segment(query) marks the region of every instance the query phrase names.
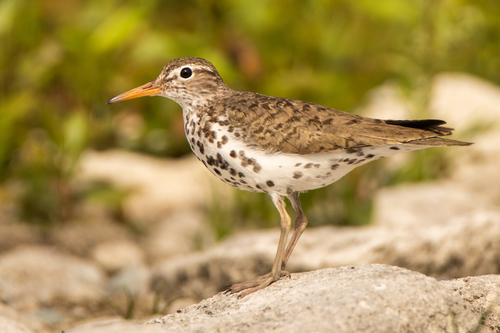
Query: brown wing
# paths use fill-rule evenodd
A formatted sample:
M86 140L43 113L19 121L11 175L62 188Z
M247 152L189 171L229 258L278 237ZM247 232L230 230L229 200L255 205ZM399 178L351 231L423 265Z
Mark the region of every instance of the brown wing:
M383 120L368 118L311 103L244 92L237 92L226 105L238 105L228 110L228 119L248 145L255 146L270 151L277 151L294 154L307 154L342 150L342 149L393 144L403 144L437 146L470 145L468 143L439 138L451 134L452 129L440 126L446 122L439 120L412 120L408 121L392 120Z

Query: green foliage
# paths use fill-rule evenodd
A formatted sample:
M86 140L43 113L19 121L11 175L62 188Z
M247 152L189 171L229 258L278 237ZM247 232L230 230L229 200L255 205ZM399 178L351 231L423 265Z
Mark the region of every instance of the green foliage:
M67 1L3 0L0 4L0 175L1 181L14 180L22 184L22 211L27 219L43 223L66 220L71 214L71 206L79 199L71 182L79 156L85 148L103 149L118 147L163 156L176 157L190 152L183 135L180 107L171 102L160 99L142 99L108 107L105 102L114 95L154 79L169 60L183 56L202 56L212 61L232 88L311 101L349 111L362 102L367 91L391 78L403 87L421 111L416 117L424 116L429 82L433 74L442 71L465 71L500 84L500 58L498 52L500 37L500 7L497 0L389 0L381 2L340 0L278 1L253 0L125 1ZM326 214L327 218L316 218L324 221L337 220L347 223L347 216L368 216L370 203L361 198L357 185L365 173L356 173L332 188L305 195L304 205L312 209L320 194L344 209L342 216ZM249 199L243 194L237 199L243 204L241 220L253 216L258 220L273 213L264 195ZM420 176L397 175L397 180L430 178L422 169ZM360 201L363 208L358 212Z

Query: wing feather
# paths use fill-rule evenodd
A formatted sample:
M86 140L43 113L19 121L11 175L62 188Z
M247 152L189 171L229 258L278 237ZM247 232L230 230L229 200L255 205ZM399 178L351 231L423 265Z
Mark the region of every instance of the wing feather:
M308 154L337 151L345 149L393 144L401 144L435 146L469 145L469 143L440 138L442 136L450 135L453 129L441 126L446 123L441 120L430 119L422 120L383 120L364 117L330 108L312 103L245 92L234 94L226 105L237 105L228 110L228 121L240 132L243 139L247 144L266 150L294 154Z

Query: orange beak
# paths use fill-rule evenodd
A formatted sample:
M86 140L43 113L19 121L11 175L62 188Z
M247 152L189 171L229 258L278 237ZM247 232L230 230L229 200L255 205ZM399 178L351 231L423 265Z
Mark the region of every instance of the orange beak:
M152 81L136 88L130 90L112 98L106 104L111 104L122 101L140 97L147 96L152 96L161 94L160 87L156 86L154 81Z

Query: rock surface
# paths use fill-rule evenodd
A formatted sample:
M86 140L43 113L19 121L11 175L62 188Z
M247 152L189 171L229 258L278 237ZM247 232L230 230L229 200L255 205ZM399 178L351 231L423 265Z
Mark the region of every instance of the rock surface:
M448 222L425 226L425 222L412 225L376 225L365 227L338 227L328 226L306 229L286 268L292 272L308 271L322 268L369 263L383 263L403 267L429 275L449 278L465 276L496 273L500 271L500 242L500 211L482 211L453 217ZM271 268L279 235L278 228L264 231L249 232L235 236L213 248L200 253L187 254L158 262L153 268L153 288L169 286L161 289L165 296L187 296L197 299L209 297L232 283L241 282L268 272Z
M210 229L206 210L197 210L189 210L175 211L164 218L158 223L151 227L151 231L147 239L143 242L143 246L146 250L150 259L155 261L192 252L197 249L201 249L206 248L215 243L214 231Z
M293 274L291 279L282 280L256 294L240 299L235 295L219 294L196 305L187 308L180 313L166 316L151 322L161 324L166 332L270 332L365 332L452 332L454 327L460 327L459 332L466 332L468 327L472 326L475 320L463 307L462 300L453 296L434 279L414 272L394 267L379 265L364 265L316 271L307 273Z
M0 317L0 332L5 333L33 333L33 331L31 330L23 324L6 318Z
M468 277L464 278L440 281L441 285L453 292L454 295L463 299L475 316L480 318L479 322L483 322L481 332L500 332L500 275L487 275L485 276Z
M88 151L82 158L79 180L83 182L102 181L109 182L119 188L132 191L131 195L126 199L125 208L126 217L130 220L151 221L162 219L172 211L205 207L210 198L212 187L225 194L235 190L227 186L223 186L199 162L194 156L169 161L124 151L115 150L103 152Z
M305 273L292 274L291 279L283 279L263 290L240 299L236 295L221 293L174 314L151 320L147 326L136 325L134 333L155 332L152 328L161 328L158 332L341 332L469 332L475 329L483 315L485 321L477 332L495 332L494 322L498 313L498 299L493 298L500 290L500 276L478 277L468 281L438 281L418 273L395 267L383 265L361 265L322 270ZM128 331L123 323L110 323L105 322L74 328L67 333L92 333ZM488 293L485 297L477 297L486 284ZM484 312L489 306L490 312Z
M65 333L161 333L165 331L159 326L147 325L131 321L126 321L122 319L113 319L111 320L102 320L94 321L84 324L78 326L73 328L64 330Z
M445 119L456 128L464 130L473 126L477 125L478 122L484 122L490 124L494 122L498 124L500 121L500 87L492 83L478 77L464 73L442 73L434 77L429 108L431 113L439 119Z
M109 242L104 242L96 246L92 251L92 256L95 262L96 262L104 269L109 272L114 272L132 266L139 266L143 264L145 260L145 255L141 248L133 242L129 241L107 241Z
M45 332L47 328L44 324L32 316L21 312L19 312L1 302L0 303L0 332L25 332L22 330L26 330L26 332Z
M0 257L0 293L2 301L19 310L38 310L42 304L49 304L58 299L63 299L68 302L82 302L99 296L99 289L104 280L104 275L98 268L90 263L78 258L62 254L50 248L39 246L32 246L12 250Z

